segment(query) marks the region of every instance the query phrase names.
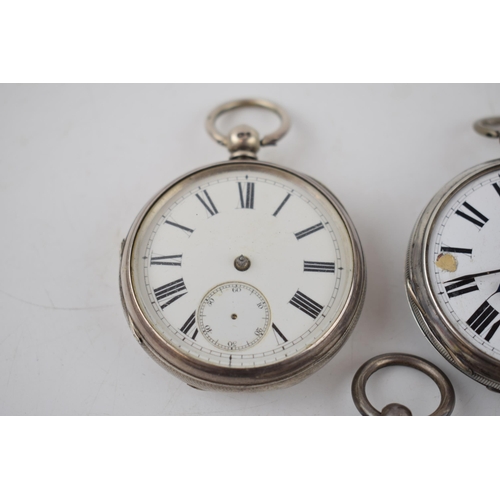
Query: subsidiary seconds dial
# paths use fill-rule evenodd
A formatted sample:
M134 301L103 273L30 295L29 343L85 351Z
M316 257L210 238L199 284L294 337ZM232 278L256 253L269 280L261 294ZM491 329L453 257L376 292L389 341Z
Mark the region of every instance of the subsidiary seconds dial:
M255 288L245 283L237 282L229 282L217 286L209 292L202 300L197 312L197 322L204 337L217 348L229 351L238 351L250 348L262 340L268 331L270 324L270 308L264 296Z

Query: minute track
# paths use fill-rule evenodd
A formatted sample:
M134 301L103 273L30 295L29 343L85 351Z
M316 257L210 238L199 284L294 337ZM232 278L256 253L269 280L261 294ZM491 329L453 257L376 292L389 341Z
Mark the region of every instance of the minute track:
M208 184L200 183L171 208L159 214L158 227L152 234L147 253L155 258L148 267L148 279L158 299L159 320L162 332L176 331L178 349L198 359L224 367L230 364L228 355L232 353L231 367L235 369L270 365L300 354L309 343L316 342L331 323L323 319L335 314L345 297L350 275L347 271L335 272L338 268L351 268L349 249L345 248L346 236L339 242L338 226L343 226L316 207L318 201L307 197L295 187L271 182L264 176L247 178L237 172ZM267 332L258 333L262 340L254 342L257 334L253 331L241 342L216 330L209 315L204 320L213 330L213 334L202 332L192 313L198 311L201 290L209 290L226 280L224 274L228 272L238 272L229 279L239 279L264 290L275 298L271 304L272 318ZM318 291L296 293L302 276L319 281ZM253 264L243 273L235 269L234 261L244 250ZM166 297L161 296L166 290L162 289L182 278L178 274L181 269L185 289L175 289L175 293ZM269 261L267 241L272 241L275 254ZM273 275L277 277L274 289L269 292L269 278ZM218 238L206 244L205 236L215 234ZM304 258L304 254L319 255L325 258ZM228 319L235 312L240 319L240 311L228 311ZM231 263L227 269L222 267L224 260ZM204 193L209 195L217 214ZM208 305L203 315L212 310ZM165 223L165 219L177 225Z
M249 177L242 182L240 176L230 176L207 185L201 183L178 205L179 209L173 209L163 214L163 220L180 221L175 223L193 231L187 239L182 231L156 232L161 242L164 234L169 236L161 245L163 256L154 242L150 244L150 251L154 257L182 256L183 283L189 284L190 291L182 290L170 296L161 298L158 305L164 314L165 320L175 328L186 342L193 350L207 345L201 330L192 338L195 331L191 317L198 304L190 288L204 276L210 276L212 268L218 269L218 263L229 247L234 248L239 237L232 243L226 238L220 240L221 246L212 252L202 241L205 225L217 234L223 234L219 226L234 218L236 225L230 229L224 229L228 235L244 234L248 225L253 228L252 236L249 240L249 253L257 241L261 241L264 249L266 241L276 238L276 234L282 234L284 246L266 272L259 258L253 262L246 274L238 273L237 278L245 280L255 280L254 273L261 267L264 273L260 279L266 279L268 274L283 266L284 276L293 276L286 263L291 250L304 275L318 276L321 293L306 294L301 290L290 299L288 293L285 301L301 312L302 316L291 315L296 319L292 324L282 319L276 304L272 306L274 323L267 334L268 340L262 344L262 350L270 353L279 345L278 360L293 346L295 340L309 330L313 332L317 327L308 322L313 319L317 325L321 324L327 313L323 314L323 304L328 304L327 312L331 309L332 299L338 292L343 274L334 272L342 267L333 226L329 226L331 221L315 208L313 203L298 191L290 190L288 186L277 185L266 180ZM304 252L322 255L323 251L318 252L318 240L329 249L324 255L335 255L338 260L320 259L301 260ZM160 276L172 276L165 284L175 282L175 269L180 270L181 266L153 265L152 267L165 272ZM259 208L254 204L254 209L241 210L241 193L243 196L243 206L247 204L247 191L250 196L248 203L250 209L252 191L259 194ZM195 276L191 271L193 260L187 247L200 250L196 260L201 266ZM211 356L215 356L220 343L227 350L229 346L221 342L221 337L217 336L215 344L210 342ZM270 224L277 227L268 235L255 238L262 227ZM213 279L205 285L195 285L207 290L218 279L215 275ZM217 211L217 215L205 194L209 195ZM209 212L197 195L203 199L214 215ZM231 352L237 352L243 345L237 344ZM281 289L283 279L279 279L275 285ZM217 364L224 364L224 358L217 357ZM301 221L302 231L293 231ZM231 194L238 200L236 207L231 198ZM311 225L314 213L319 219ZM267 345L269 339L275 339L274 345ZM322 231L321 240L313 236ZM299 284L300 275L296 275L295 283ZM169 254L164 248L176 249ZM177 260L163 258L155 261ZM277 217L273 215L281 205ZM236 177L236 181L231 190L231 183ZM231 269L235 269L233 256ZM259 355L254 360L259 365ZM160 287L154 282L155 291ZM244 359L242 364L238 362L238 366L245 366ZM328 295L321 295L329 289ZM238 182L242 189L240 193ZM276 199L282 200L276 204ZM234 190L235 183L238 188Z

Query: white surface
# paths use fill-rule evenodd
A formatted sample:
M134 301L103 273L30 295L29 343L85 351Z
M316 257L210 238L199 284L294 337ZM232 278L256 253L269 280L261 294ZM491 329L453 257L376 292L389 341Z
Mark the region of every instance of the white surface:
M132 280L145 316L166 341L191 359L192 363L211 363L212 371L232 367L232 386L238 385L237 372L244 367L252 369L276 362L287 363L294 357L303 355L309 346L320 339L335 320L341 316L353 281L353 252L347 230L340 216L316 190L308 190L292 176L280 177L271 169L262 169L258 172L234 168L231 172L203 171L191 176L175 196L168 192L158 200L136 237L136 249L132 254ZM333 273L304 273L305 258L320 261L332 260L340 271ZM179 266L149 265L143 256L178 255L182 262ZM251 209L234 209L241 204L236 179L242 181L242 198L247 192L245 185L251 186ZM199 189L215 203L217 213L209 217L197 197ZM296 307L299 292L317 305L317 309L305 314ZM203 298L211 290L225 282L227 292L224 299L219 292L213 295L210 306L202 310ZM245 273L235 269L234 262L239 255L246 255L252 261ZM228 282L243 282L251 287L244 292L235 292ZM299 239L294 235L315 226L324 228ZM196 312L197 320L191 331L178 332L184 328ZM272 215L288 194L290 199L276 217ZM261 301L268 302L266 315L256 305ZM285 342L273 332L275 326L286 336ZM165 288L177 287L177 293L167 295ZM143 333L145 344L151 344L152 338ZM262 329L262 337L255 336L256 328ZM223 313L224 305L235 310ZM188 231L171 225L182 224ZM245 184L246 177L251 184Z
M500 361L500 339L495 333L500 325L498 314L500 308L499 277L494 274L481 276L482 273L491 272L498 268L498 257L500 246L500 211L499 194L496 190L499 177L498 172L490 172L464 187L443 207L437 222L428 247L428 265L431 284L436 300L449 322L455 325L465 340L486 354ZM442 251L443 246L450 246L459 249L470 249L470 254L453 251ZM462 276L481 274L468 283L459 281ZM473 210L482 214L489 214L481 220ZM471 217L476 222L466 219L463 215Z
M476 135L471 128L475 119L500 113L500 85L42 85L0 86L0 215L2 228L0 306L0 414L150 414L285 415L300 414L357 415L350 393L351 378L362 363L376 354L398 351L421 355L441 367L453 382L457 396L455 414L500 414L500 397L455 370L429 344L413 320L404 294L404 260L410 232L420 212L441 185L468 167L500 156L499 143ZM193 390L156 365L137 344L125 321L118 293L119 247L137 213L152 195L171 180L196 167L227 158L226 151L211 140L203 129L205 117L212 108L229 99L248 96L265 97L281 104L291 113L292 131L275 147L264 148L258 157L308 173L327 185L341 200L354 221L363 243L368 269L368 290L362 317L348 342L330 363L301 384L287 389L256 394L212 393ZM423 375L403 368L391 368L373 376L368 392L377 407L395 401L408 405L417 415L432 411L439 399L438 391ZM226 130L244 120L264 133L275 127L276 118L258 111L244 111L220 122Z

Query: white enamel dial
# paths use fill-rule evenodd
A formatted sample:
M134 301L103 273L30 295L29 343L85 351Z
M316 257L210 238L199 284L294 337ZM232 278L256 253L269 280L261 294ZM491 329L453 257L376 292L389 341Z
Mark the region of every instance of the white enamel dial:
M269 330L271 317L269 304L265 298L256 288L242 282L229 282L217 286L208 292L201 302L196 315L196 320L199 328L205 339L219 349L229 351L242 351L250 348L263 339Z
M438 214L430 237L427 257L429 279L435 301L447 319L462 336L468 342L496 360L500 360L500 175L498 170L489 172L467 183L454 193Z
M253 168L218 166L199 171L183 179L158 198L141 221L133 245L130 264L135 299L148 323L167 344L183 355L208 364L235 369L271 365L297 356L309 350L329 332L342 314L352 293L354 256L351 237L342 217L325 195L312 185L292 173L261 164ZM238 270L234 260L244 255L251 263L246 270ZM230 291L238 283L242 290L236 292ZM357 300L362 300L364 284Z

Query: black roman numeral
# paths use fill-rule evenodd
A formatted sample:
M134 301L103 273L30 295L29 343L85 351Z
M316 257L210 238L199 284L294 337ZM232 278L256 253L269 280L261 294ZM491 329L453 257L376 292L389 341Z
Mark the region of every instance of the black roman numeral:
M185 323L179 330L194 341L198 333L198 329L196 328L195 317L195 312L192 313L192 314ZM194 327L194 331L192 334L191 331Z
M203 193L205 196L207 201L205 201L200 193L197 193L196 196L209 213L210 215L208 216L212 216L218 213L217 209L214 204L207 191L203 189Z
M186 287L182 278L174 281L161 287L154 289L154 293L158 302L159 302L169 297L173 297L159 307L163 309L177 300L187 293Z
M287 195L281 203L273 214L273 216L277 216L278 214L281 210L285 204L291 196L291 195L289 192Z
M486 300L474 313L467 321L467 323L477 334L481 334L491 325L493 321L500 313L495 309ZM484 338L486 341L490 341L493 336L500 326L500 321L493 324Z
M278 344L288 342L287 338L286 338L283 334L274 323L272 323L272 327L273 331L275 334L276 339L278 343Z
M177 266L181 266L181 263L182 255L172 255L170 256L163 256L151 257L151 265L158 265Z
M441 246L441 252L454 253L460 253L472 255L472 249L468 249L456 247Z
M321 222L317 224L301 231L297 233L295 233L297 240L314 233L324 228L323 222L322 224Z
M449 298L452 298L458 296L475 291L479 290L475 282L475 278L466 278L460 279L460 278L456 280L451 284L444 287L447 293ZM472 284L472 286L468 286Z
M498 183L493 183L495 184L492 184L495 190L500 197L500 185L499 187Z
M290 301L290 305L291 304L306 314L315 319L319 316L324 306L322 306L301 292L297 291Z
M308 261L304 261L304 272L318 272L335 273L335 263L321 262Z
M244 187L244 183L238 182L240 201L241 208L252 209L254 208L254 183L252 182L246 183L246 190Z
M178 228L182 230L186 231L190 233L193 233L193 230L191 229L176 223L171 221L165 220L165 223Z
M467 210L474 215L472 216L460 210L456 210L456 214L471 222L476 225L481 229L489 219L482 214L468 203L464 201L462 207L467 209Z

